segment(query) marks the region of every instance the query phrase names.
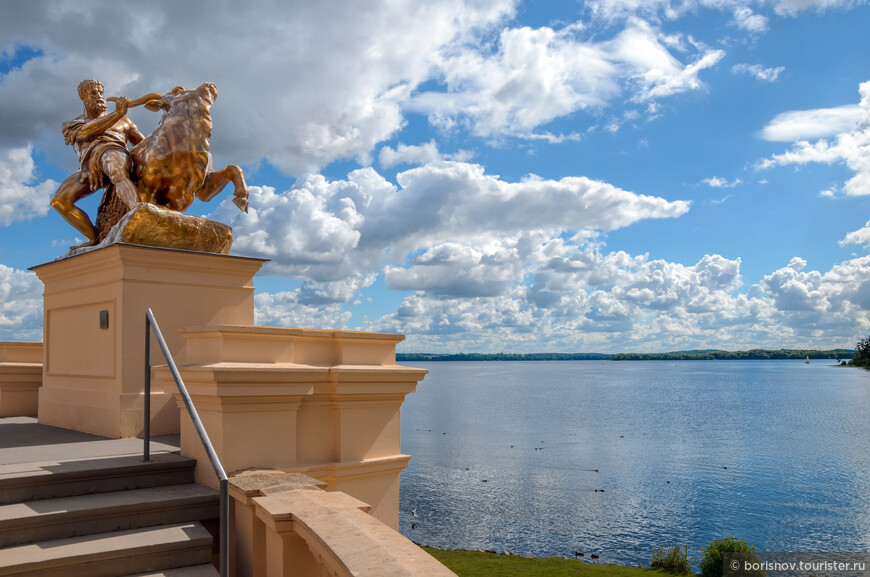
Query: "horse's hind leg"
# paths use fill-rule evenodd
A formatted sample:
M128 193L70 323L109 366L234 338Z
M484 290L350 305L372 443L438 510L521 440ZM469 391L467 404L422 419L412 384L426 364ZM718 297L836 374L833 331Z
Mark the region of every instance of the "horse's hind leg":
M248 190L244 178L242 170L236 165L229 165L221 170L212 172L207 175L201 187L196 191L195 196L200 200L207 202L211 200L220 193L229 182L232 182L234 186L234 196L233 201L242 211L247 212L248 202Z

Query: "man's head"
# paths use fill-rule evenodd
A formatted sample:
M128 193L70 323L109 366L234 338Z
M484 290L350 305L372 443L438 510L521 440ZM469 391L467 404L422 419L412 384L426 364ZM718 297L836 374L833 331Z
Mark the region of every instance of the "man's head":
M92 79L86 79L79 84L78 89L78 94L85 106L86 113L91 117L95 117L99 116L106 111L106 104L103 95L103 86L99 81Z

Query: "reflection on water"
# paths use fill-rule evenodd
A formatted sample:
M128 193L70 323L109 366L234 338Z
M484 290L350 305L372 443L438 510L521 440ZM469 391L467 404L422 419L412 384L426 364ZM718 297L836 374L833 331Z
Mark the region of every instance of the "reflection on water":
M575 551L598 554L600 563L647 564L653 547L686 543L695 551L716 537L732 534L755 544L760 551L867 551L870 546L870 371L833 367L830 362L769 361L619 362L570 362L408 363L431 370L416 393L408 396L402 410L403 451L414 456L401 478L400 530L413 541L436 546L503 550L535 556L573 556Z

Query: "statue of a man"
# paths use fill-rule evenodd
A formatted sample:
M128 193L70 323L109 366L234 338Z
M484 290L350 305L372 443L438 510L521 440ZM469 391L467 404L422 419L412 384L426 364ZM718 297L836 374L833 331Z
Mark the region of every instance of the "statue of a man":
M65 220L87 237L89 245L97 242L97 232L87 213L74 204L81 199L102 188L113 186L114 192L130 208L139 201L136 186L131 180L131 160L127 144L136 145L145 138L137 127L126 115L129 101L123 97L116 98L116 110L108 114L103 93L103 85L98 81L89 78L78 85L78 93L85 107L84 113L71 121L63 123L62 130L66 143L74 146L78 153L81 169L65 179L53 197L51 204Z

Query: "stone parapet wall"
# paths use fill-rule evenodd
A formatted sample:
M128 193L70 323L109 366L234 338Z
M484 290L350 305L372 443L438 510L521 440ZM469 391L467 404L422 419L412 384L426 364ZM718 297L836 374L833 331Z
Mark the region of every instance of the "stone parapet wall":
M453 573L413 543L369 514L369 505L343 492L324 492L322 483L311 477L272 470L248 470L231 477L229 483L234 523L230 560L231 573L239 577L276 577L290 574L301 577L380 577L385 575L409 577L456 577Z
M43 361L43 347L42 342L22 342L0 342L0 417L31 416L37 416L39 390L42 385Z
M395 365L395 345L403 339L402 335L358 332L229 325L183 329L185 356L178 369L226 471L264 466L311 475L326 483L328 491L342 491L371 505L372 515L394 529L398 527L399 475L411 458L400 451L400 409L406 395L413 392L427 370ZM198 483L217 487L217 481L188 415L182 410L181 427L181 453L198 459L197 476ZM155 375L163 382L164 390L178 395L168 367L155 367Z

